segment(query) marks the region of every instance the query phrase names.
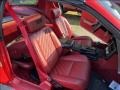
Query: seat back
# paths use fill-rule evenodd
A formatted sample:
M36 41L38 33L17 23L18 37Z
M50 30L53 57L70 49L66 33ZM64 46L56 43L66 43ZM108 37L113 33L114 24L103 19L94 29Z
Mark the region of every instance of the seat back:
M59 41L53 31L49 27L45 26L45 22L44 22L45 20L43 16L39 15L32 17L25 20L25 23L28 29L29 37L31 41L32 45L34 48L38 57L39 57L39 61L41 64L41 65L45 72L49 73L54 66L58 59L60 55L62 50L61 45Z
M53 9L52 13L53 11L53 17L55 21L55 24L57 28L57 32L56 30L55 32L60 39L62 37L67 38L71 38L73 35L72 29L69 23L66 18L62 16L61 10L58 8L54 9Z

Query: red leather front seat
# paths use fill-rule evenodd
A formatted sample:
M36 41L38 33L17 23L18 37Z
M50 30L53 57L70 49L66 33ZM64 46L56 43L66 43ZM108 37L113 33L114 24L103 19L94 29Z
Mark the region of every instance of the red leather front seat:
M72 29L69 23L66 18L61 15L62 14L60 9L58 8L54 9L53 9L52 13L53 11L53 16L54 20L53 20L55 24L57 29L54 30L56 34L58 37L59 38L67 38L75 40L79 43L86 46L91 46L92 44L92 39L90 37L86 36L77 36L73 35Z
M44 22L42 18L42 16L38 15L36 16L28 19L27 18L25 22L26 22L29 34L29 37L31 41L33 47L36 52L38 57L39 57L39 61L45 72L49 74L52 78L58 82L63 86L70 89L75 90L85 90L87 86L88 82L89 73L90 69L90 64L86 56L78 54L79 53L75 53L65 56L61 56L62 50L61 44L55 34L52 30L52 29L46 26L47 27L42 27L44 26Z

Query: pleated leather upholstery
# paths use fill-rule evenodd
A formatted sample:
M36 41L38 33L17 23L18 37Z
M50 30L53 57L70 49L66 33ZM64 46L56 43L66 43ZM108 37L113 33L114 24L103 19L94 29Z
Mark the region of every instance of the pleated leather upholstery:
M36 51L41 63L42 63L42 66L47 73L49 73L55 64L58 59L58 58L60 55L61 51L62 51L60 42L56 39L56 40L54 39L58 37L54 36L56 35L51 33L53 33L50 28L44 27L46 28L44 28L41 30L37 32L36 32L30 36L31 41L35 50Z

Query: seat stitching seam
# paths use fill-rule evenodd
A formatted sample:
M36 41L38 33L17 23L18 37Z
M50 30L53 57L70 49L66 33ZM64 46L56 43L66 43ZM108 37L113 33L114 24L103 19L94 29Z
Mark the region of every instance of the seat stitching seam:
M72 62L70 67L69 70L68 75L70 75L74 62Z

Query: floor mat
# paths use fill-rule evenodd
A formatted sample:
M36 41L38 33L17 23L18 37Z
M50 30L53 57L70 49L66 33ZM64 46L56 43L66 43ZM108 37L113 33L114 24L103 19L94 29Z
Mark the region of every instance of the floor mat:
M107 85L102 78L97 74L96 73L92 73L91 77L90 80L91 78L90 83L87 90L111 90L110 87L109 89Z

